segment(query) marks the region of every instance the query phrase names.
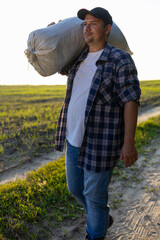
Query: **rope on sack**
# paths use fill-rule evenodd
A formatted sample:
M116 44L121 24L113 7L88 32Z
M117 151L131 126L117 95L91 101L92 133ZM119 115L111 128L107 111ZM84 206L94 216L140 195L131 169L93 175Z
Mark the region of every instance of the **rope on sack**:
M26 49L24 52L27 58L31 60L29 61L33 62L31 63L36 62L37 57L36 56L34 49Z

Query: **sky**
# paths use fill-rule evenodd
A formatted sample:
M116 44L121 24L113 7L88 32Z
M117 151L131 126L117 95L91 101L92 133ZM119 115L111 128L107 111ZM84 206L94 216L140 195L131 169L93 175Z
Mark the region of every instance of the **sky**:
M28 37L31 32L40 28L45 28L50 23L76 16L79 9L86 8L90 10L95 7L102 7L107 9L112 16L113 20L121 30L125 36L131 50L134 54L132 56L138 70L138 74L139 80L151 80L160 79L160 26L159 28L160 20L160 0L108 0L81 0L77 1L69 0L17 0L6 0L1 2L0 25L0 45L1 47L0 52L1 64L0 85L8 84L12 85L17 84L43 85L64 84L66 83L66 77L59 74L55 74L48 77L43 77L29 64L27 59L24 54L24 51L27 47L27 43Z

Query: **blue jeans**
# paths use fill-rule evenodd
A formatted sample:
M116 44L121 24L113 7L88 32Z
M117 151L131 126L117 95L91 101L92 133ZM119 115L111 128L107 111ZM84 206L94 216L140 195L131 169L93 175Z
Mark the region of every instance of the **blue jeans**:
M78 168L77 165L80 148L74 147L68 142L67 142L66 165L66 171L68 188L70 192L82 205L85 209L87 214L87 224L86 231L89 239L92 240L105 236L106 234L109 223L109 208L107 204L108 202L108 186L110 182L113 170L113 168L107 171L95 173L96 172L90 172L84 169Z

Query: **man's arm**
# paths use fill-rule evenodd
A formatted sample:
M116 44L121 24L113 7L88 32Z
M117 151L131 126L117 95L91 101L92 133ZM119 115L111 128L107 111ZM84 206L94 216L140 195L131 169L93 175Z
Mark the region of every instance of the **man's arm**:
M126 103L124 107L124 142L123 146L121 150L120 160L124 160L125 166L126 167L132 166L134 163L135 162L137 161L138 157L137 151L135 145L135 135L137 122L138 110L138 104L134 101L130 101Z

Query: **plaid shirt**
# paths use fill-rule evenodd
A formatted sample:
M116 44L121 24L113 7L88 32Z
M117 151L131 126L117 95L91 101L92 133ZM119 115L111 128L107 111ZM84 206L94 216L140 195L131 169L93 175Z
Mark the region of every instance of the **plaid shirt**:
M84 118L85 131L79 157L78 166L87 169L88 171L99 172L109 170L119 160L120 154L124 139L124 104L130 100L134 100L139 104L140 93L141 93L137 76L137 71L133 61L129 54L119 49L113 47L107 43L104 50L96 63L97 69L92 82L89 93L85 113L85 120ZM71 95L74 78L80 64L86 57L88 53L88 48L86 48L72 66L69 71L67 86L66 97L62 108L60 114L57 127L55 147L56 150L62 151L64 147L66 136L67 111Z

